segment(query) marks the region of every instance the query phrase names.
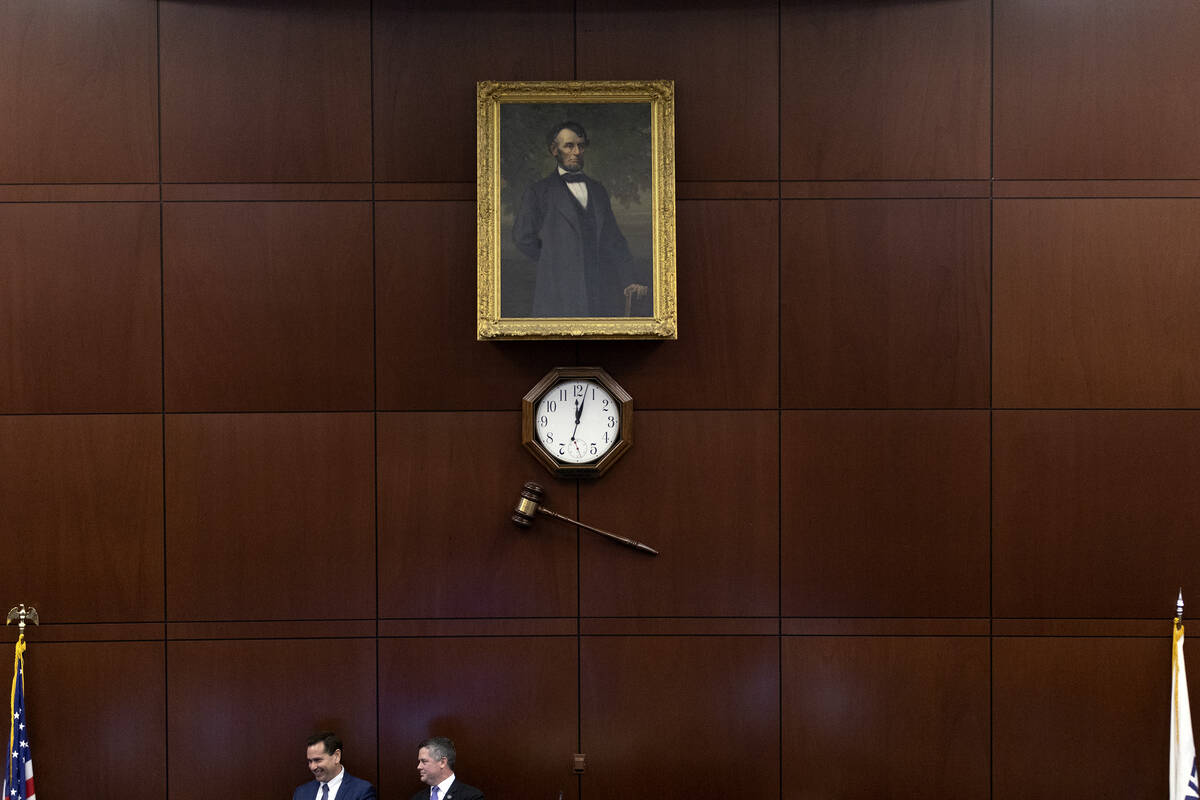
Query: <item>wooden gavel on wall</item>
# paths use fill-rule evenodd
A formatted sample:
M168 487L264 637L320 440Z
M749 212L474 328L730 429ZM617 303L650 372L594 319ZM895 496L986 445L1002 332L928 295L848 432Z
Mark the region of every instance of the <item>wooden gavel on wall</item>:
M658 551L643 543L596 528L552 511L541 506L544 495L544 489L540 484L531 481L525 483L520 494L520 498L511 518L516 525L526 528L531 526L537 513L553 517L630 546L652 555L658 555Z

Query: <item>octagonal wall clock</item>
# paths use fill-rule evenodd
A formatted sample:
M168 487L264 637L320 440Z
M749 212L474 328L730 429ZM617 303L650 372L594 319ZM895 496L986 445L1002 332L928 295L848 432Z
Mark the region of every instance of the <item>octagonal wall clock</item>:
M633 402L631 397L604 369L597 367L555 367L524 396L522 404L522 443L554 475L570 478L592 478L604 475L632 444Z

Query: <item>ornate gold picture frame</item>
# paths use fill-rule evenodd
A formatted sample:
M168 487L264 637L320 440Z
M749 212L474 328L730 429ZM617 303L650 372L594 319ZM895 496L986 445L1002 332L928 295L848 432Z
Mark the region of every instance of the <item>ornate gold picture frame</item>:
M478 339L677 339L675 243L674 81L481 82L477 84L477 295Z

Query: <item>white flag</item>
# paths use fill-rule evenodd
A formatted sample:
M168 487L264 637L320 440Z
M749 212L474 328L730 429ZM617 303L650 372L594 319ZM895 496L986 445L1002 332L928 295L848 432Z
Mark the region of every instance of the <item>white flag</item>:
M1200 800L1200 792L1197 787L1196 756L1183 652L1184 630L1181 620L1176 617L1173 642L1172 669L1172 685L1170 747L1170 783L1169 800Z

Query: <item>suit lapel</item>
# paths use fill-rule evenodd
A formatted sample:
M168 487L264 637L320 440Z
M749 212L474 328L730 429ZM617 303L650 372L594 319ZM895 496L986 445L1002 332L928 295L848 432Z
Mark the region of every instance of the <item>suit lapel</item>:
M597 182L584 172L584 182L587 188L588 198L588 209L585 210L568 188L565 182L560 180L566 199L574 213L572 223L578 229L579 225L578 214L591 212L595 223L598 238L605 223L605 215L599 212L597 199L600 193Z
M565 182L555 173L550 195L552 205L556 212L565 219L576 232L580 232L580 223L579 216L581 208L578 202L567 187Z

